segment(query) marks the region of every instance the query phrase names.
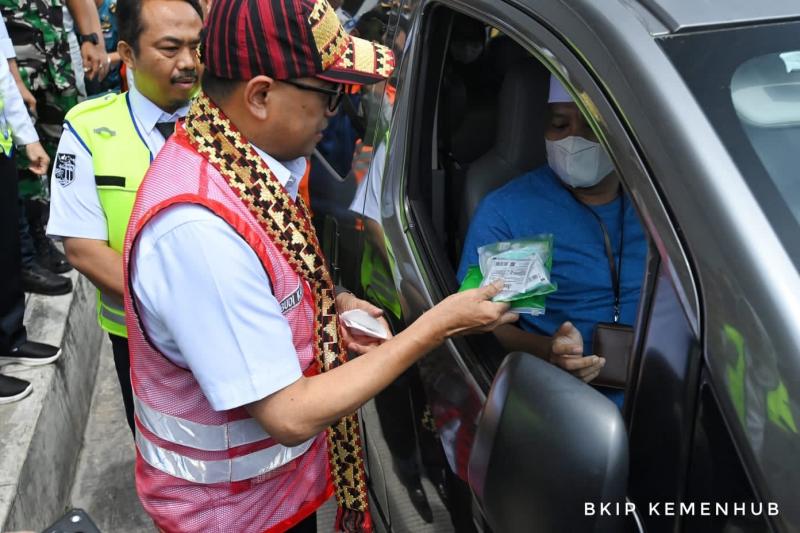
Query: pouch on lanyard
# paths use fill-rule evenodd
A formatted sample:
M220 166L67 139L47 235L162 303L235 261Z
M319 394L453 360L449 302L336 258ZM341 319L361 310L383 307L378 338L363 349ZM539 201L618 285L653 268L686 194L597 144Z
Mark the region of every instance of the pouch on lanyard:
M594 354L605 358L606 362L599 374L591 383L594 385L618 389L624 389L627 381L628 367L633 342L634 332L633 327L611 322L596 324L593 334L593 350Z

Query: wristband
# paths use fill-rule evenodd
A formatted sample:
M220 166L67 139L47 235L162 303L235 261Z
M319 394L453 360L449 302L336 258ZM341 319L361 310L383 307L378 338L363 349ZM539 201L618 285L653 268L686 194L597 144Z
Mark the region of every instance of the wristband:
M337 297L342 294L353 294L353 292L342 286L338 285L337 284L334 288L335 297Z
M91 33L87 34L77 34L78 43L81 45L85 43L85 42L89 42L95 45L99 44L99 39L97 33Z

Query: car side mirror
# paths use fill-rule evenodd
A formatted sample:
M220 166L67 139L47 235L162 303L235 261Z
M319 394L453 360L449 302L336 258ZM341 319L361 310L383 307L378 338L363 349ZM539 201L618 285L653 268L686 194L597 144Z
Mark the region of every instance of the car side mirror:
M600 512L591 513L587 503L599 509L601 503L617 503L624 510L628 470L628 441L623 419L615 404L596 390L559 368L532 355L517 352L507 356L496 375L479 423L468 467L468 481L492 530L505 533L569 531L612 532L625 530L625 512L600 517Z

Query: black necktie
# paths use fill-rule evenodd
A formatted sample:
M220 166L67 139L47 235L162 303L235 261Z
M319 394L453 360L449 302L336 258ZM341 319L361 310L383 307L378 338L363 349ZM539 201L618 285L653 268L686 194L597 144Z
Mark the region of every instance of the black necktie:
M169 122L158 122L155 126L157 130L161 133L166 141L174 132L175 126L175 121L171 121Z

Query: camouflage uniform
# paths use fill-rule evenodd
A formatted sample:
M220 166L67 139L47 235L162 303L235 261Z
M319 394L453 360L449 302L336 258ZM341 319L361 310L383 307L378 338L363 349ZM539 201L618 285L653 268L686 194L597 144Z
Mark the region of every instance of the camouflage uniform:
M37 99L37 117L36 128L43 146L54 161L66 112L77 103L77 93L67 37L63 21L63 5L61 0L0 0L0 11L5 21L16 52L16 58L23 81ZM20 196L27 198L44 198L48 197L46 184L27 170L27 160L23 157L17 157L20 170Z

